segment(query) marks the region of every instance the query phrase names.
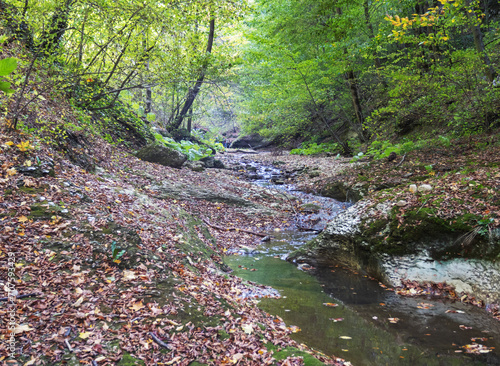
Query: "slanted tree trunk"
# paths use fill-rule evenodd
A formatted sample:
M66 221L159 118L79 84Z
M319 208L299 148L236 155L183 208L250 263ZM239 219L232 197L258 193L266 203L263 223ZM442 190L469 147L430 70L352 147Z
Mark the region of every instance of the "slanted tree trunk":
M184 105L174 122L170 127L173 130L178 129L181 125L184 119L188 113L196 98L202 86L208 66L208 60L203 64L198 78L194 86L189 89ZM207 56L211 53L213 45L215 29L215 20L213 17L210 22L210 27L208 41L206 51Z

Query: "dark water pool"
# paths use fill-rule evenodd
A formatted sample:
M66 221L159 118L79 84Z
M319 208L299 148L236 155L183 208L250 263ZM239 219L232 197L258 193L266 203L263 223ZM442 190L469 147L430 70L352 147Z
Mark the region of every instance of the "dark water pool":
M303 271L283 259L288 253L312 237L295 231L276 234L274 240L261 246L256 254L227 256L225 260L237 276L261 284L271 286L279 291L282 297L278 299L262 299L259 305L267 312L282 317L287 324L298 326L302 330L293 335L294 339L326 354L344 358L357 365L500 365L500 324L481 309L455 302L434 299L401 297L380 286L378 282L367 277L335 266ZM491 348L478 355L468 355L461 346L478 344ZM337 306L325 306L329 303Z

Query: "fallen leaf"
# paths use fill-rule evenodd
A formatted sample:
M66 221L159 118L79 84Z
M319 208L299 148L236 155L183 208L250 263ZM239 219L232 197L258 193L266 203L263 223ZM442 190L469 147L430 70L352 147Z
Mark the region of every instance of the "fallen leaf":
M339 305L335 303L323 303L324 306L331 307L336 307Z
M124 270L123 273L123 280L127 281L135 279L137 277L134 271L128 270Z
M246 334L251 334L253 331L253 325L251 324L244 324L243 323L242 328Z
M143 300L141 300L136 302L130 307L128 308L132 310L134 311L138 311L144 308L145 307L142 301Z
M93 332L83 332L79 334L79 337L82 339L87 339L91 334L92 336Z
M180 356L178 356L174 358L170 361L165 363L165 365L171 365L176 363L182 359Z
M29 325L25 324L24 325L20 325L16 326L13 330L14 334L19 334L21 333L30 331L34 329L35 328L30 328Z

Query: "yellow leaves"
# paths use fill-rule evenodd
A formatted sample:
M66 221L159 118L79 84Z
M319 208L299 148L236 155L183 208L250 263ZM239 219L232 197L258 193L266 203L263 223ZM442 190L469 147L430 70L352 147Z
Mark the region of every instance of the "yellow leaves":
M15 168L11 168L6 170L7 174L7 176L12 176L17 174L17 170Z
M29 221L29 220L26 216L22 216L18 218L18 222L23 223Z
M336 307L339 305L335 303L323 303L324 306L331 307Z
M24 141L19 144L15 146L18 147L20 151L25 152L34 148L30 143L29 141Z
M79 334L79 337L82 339L86 339L94 333L92 332L83 332Z
M4 144L8 146L13 146L14 144L14 142L10 141L9 141Z
M288 329L293 333L297 333L301 331L301 329L297 326L292 325L292 327L291 325Z

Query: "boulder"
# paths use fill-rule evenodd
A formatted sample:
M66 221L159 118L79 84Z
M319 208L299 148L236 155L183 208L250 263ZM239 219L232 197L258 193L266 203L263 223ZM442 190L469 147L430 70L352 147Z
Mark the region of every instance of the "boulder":
M224 163L221 161L217 159L216 160L213 156L210 156L203 158L199 161L203 163L206 168L210 168L225 169Z
M135 155L140 159L146 161L176 168L180 168L184 163L187 159L187 156L171 148L161 145L154 144L150 144L138 151Z
M251 149L256 148L260 148L265 147L270 145L270 142L264 140L264 138L258 134L250 134L252 135L242 136L238 137L235 141L233 141L230 147L233 148L242 148L246 149L251 148Z
M415 208L406 210L406 221L413 220L401 226L393 206L401 206L388 201L377 203L372 201L362 200L337 215L315 239L288 255L287 260L300 264L304 263L327 266L333 264L341 264L358 271L362 270L388 285L394 287L407 280L422 282L444 282L455 287L458 293L463 291L485 302L500 302L500 263L496 261L498 254L497 248L500 243L500 232L490 234L488 238L482 238L478 235L466 242L472 228L450 226L449 220L440 220L427 212L424 208ZM456 217L457 222L464 218Z
M197 161L193 162L191 161L187 161L185 164L186 167L191 170L197 172L201 172L205 170L205 165L201 162Z

